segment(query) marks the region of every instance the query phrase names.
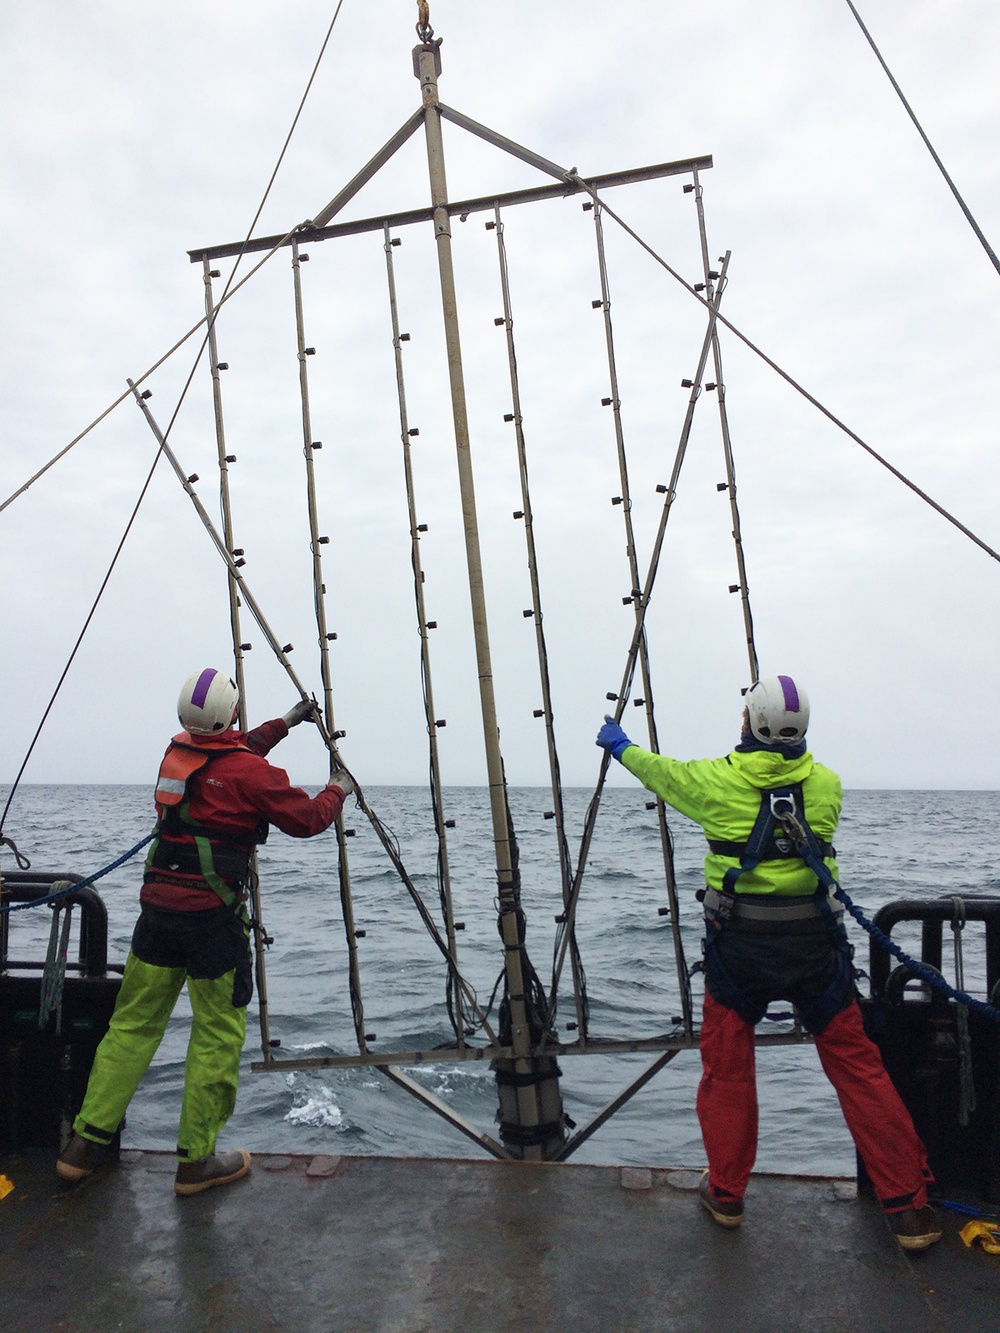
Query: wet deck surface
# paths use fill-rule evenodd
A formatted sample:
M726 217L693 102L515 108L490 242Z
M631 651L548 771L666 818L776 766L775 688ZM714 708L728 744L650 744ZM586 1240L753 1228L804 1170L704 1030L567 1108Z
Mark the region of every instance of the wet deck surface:
M957 1234L965 1218L944 1214L946 1236L926 1254L903 1255L873 1202L855 1197L853 1182L755 1176L742 1230L723 1232L696 1204L697 1173L593 1166L360 1157L320 1158L257 1155L249 1179L184 1200L173 1196L174 1159L166 1154L131 1153L77 1187L62 1186L45 1155L6 1158L0 1168L16 1186L0 1203L0 1327L12 1330L280 1330L372 1333L590 1333L699 1332L789 1333L793 1330L989 1333L1000 1331L1000 1258L967 1249Z

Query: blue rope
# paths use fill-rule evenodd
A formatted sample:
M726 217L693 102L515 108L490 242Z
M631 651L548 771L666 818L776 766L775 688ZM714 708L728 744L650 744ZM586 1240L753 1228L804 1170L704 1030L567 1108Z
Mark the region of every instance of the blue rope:
M860 908L856 906L842 887L830 877L830 883L834 891L834 896L840 900L851 915L879 944L906 966L929 987L967 1007L982 1014L994 1022L1000 1023L1000 1009L993 1005L979 1000L951 986L936 970L906 954L886 933L866 918Z
M8 914L12 912L54 903L90 885L122 865L153 840L157 833L156 829L132 848L106 867L81 881L70 884L65 888L44 897L25 902L0 907L0 914Z
M934 969L906 954L889 936L866 917L836 880L824 860L815 836L806 824L801 824L793 818L785 822L786 829L791 825L793 838L799 855L817 877L822 886L833 893L855 920L888 952L899 960L930 988L985 1016L995 1023L1000 1023L1000 1008L979 1000L952 986Z

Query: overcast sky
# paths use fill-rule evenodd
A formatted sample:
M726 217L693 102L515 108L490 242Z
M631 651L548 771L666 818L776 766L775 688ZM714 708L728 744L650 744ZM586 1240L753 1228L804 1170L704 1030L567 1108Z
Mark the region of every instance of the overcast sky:
M772 359L991 546L1000 548L996 389L1000 280L953 200L843 0L617 0L431 0L431 22L443 40L442 100L550 159L588 175L711 153L715 166L702 175L711 257L732 252L723 312ZM203 276L185 252L246 235L334 10L333 0L171 0L170 4L36 0L0 12L2 374L2 502L163 354L203 314ZM761 670L794 673L813 697L812 748L853 787L1000 788L998 564L917 499L724 330L722 354ZM600 405L609 383L592 218L577 198L507 210L505 229L557 732L565 781L586 786L596 778L595 732L621 674L632 623L612 414ZM382 236L378 233L316 246L303 273L316 457L337 710L346 756L364 784L421 782L427 764ZM224 571L178 482L162 463L25 777L27 782L150 781L172 730L177 687L190 670L231 661ZM128 401L0 515L3 609L1 780L15 774L107 568L156 449L139 411ZM227 307L218 325L237 532L251 586L309 688L318 691L289 256L284 250ZM648 622L661 748L684 758L723 752L734 742L747 670L727 500L715 394L701 395ZM515 454L494 234L477 214L453 228L502 745L512 783L548 781L536 663ZM484 767L432 239L426 226L400 229L396 263L410 411L428 615L434 620L432 676L446 782L481 783ZM414 0L347 0L257 232L282 233L319 211L420 104L412 69ZM987 236L1000 245L1000 10L988 0L862 0L860 12ZM645 568L680 428L705 326L704 310L607 218L609 280L640 563ZM688 281L701 279L695 203L675 177L608 192L607 201ZM455 199L548 182L527 166L446 125L450 196ZM213 516L218 512L210 378L202 363L170 438ZM416 135L342 216L364 217L427 203L425 149ZM258 720L288 708L295 696L248 619L250 713ZM194 338L149 380L152 410L166 426L199 346ZM322 780L323 748L303 727L280 752L297 781ZM627 708L623 724L642 742L641 710Z

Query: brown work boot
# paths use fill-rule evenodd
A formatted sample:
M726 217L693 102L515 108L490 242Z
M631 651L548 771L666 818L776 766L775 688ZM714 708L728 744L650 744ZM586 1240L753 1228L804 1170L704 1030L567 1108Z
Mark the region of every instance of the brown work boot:
M175 1182L175 1193L180 1196L189 1196L213 1187L226 1184L246 1176L251 1168L251 1156L248 1151L241 1149L229 1153L215 1154L199 1161L183 1161L178 1165Z
M699 1186L699 1201L710 1214L715 1222L724 1228L731 1229L739 1227L742 1221L744 1206L742 1200L723 1200L717 1197L709 1183L709 1173L706 1169L702 1175Z
M59 1176L63 1179L75 1183L90 1175L95 1169L109 1160L106 1146L85 1138L75 1132L57 1160L56 1169Z
M928 1248L942 1237L942 1228L935 1211L932 1207L926 1206L920 1209L907 1209L890 1215L893 1223L897 1241L904 1250L920 1250Z

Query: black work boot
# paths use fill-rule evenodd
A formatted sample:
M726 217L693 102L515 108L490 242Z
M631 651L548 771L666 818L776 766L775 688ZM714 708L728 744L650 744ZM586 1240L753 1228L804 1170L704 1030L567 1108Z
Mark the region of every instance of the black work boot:
M942 1237L942 1228L935 1210L928 1205L920 1209L907 1209L890 1215L898 1243L905 1250L922 1250L936 1243Z
M732 1198L726 1199L719 1198L712 1189L709 1182L709 1173L706 1169L701 1178L698 1192L700 1203L710 1214L715 1222L724 1228L731 1229L739 1227L742 1221L744 1208L743 1201Z
M59 1176L63 1179L75 1183L90 1175L95 1169L109 1160L108 1150L106 1146L85 1138L75 1132L57 1160L56 1169Z
M226 1184L246 1176L251 1168L251 1154L245 1150L240 1149L233 1152L213 1155L199 1161L183 1161L178 1165L175 1182L175 1193L180 1196L189 1196L213 1187Z

